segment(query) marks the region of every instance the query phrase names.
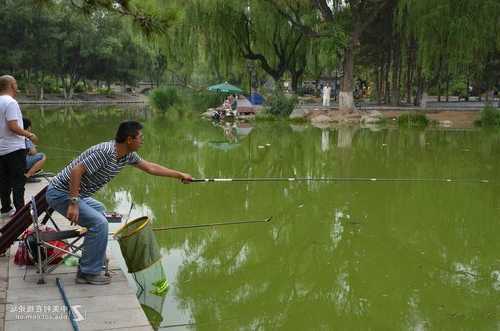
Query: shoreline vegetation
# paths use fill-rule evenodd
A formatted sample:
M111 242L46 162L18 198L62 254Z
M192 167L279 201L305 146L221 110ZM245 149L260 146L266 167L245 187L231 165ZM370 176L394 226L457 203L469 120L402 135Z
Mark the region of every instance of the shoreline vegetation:
M426 117L427 121L420 122L419 127L430 125L446 128L470 128L476 126L486 127L497 126L500 122L496 120L499 115L490 115L499 111L497 107L481 102L460 102L456 101L444 102L431 101L426 108L418 107L411 105L392 106L388 105L379 105L368 103L359 103L357 111L351 114L344 114L339 111L336 102L329 107L322 107L318 98L304 97L298 97L290 116L284 116L267 112L263 112L254 117L245 117L244 120L250 120L261 121L285 119L294 122L310 123L315 126L328 126L340 124L384 124L392 121L408 124L408 118L418 118L413 115L419 115L421 120ZM60 94L46 94L43 100L39 100L34 96L28 96L24 94L18 94L18 100L20 104L34 106L94 105L131 104L146 104L153 107L150 97L143 94L129 93L115 93L104 95L96 93L79 93L74 95L73 99L66 99ZM494 118L494 123L488 124L490 118ZM406 121L401 120L400 117L406 117ZM206 109L198 109L201 113ZM179 111L179 107L172 107ZM164 110L159 113L169 112ZM278 107L282 106L278 101Z
M78 93L74 95L72 99L65 99L64 96L57 94L45 94L44 99L40 100L34 96L19 93L16 99L20 105L67 105L84 104L109 104L132 103L144 104L148 102L147 96L142 94L118 93L114 93L106 95L95 93Z

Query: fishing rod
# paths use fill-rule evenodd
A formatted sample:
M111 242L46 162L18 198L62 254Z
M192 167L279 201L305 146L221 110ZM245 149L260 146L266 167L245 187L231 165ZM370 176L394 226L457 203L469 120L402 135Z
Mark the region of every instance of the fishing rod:
M59 278L57 276L56 281L56 283L62 297L65 306L67 310L68 316L72 325L74 331L80 331L79 326L77 322L78 321L74 315L74 314L73 310L70 304L64 289L63 281Z
M359 177L284 177L261 177L259 178L204 178L194 179L190 182L198 183L219 182L293 182L297 181L323 182L432 182L455 183L491 183L491 181L486 179L471 179L449 178L381 178Z

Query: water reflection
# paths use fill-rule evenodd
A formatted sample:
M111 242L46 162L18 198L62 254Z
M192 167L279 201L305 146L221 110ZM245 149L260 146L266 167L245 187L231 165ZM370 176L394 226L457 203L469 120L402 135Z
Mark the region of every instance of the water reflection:
M268 329L272 330L391 329L495 329L500 315L497 300L500 280L498 263L499 201L500 187L496 185L416 183L234 183L181 185L175 181L148 176L128 168L98 195L107 206L126 214L133 200L139 212L154 215L156 225L181 225L240 219L257 219L272 215L274 220L268 225L246 225L158 233L170 288L165 300L162 325L195 323L193 328L203 330ZM323 130L306 126L298 130L283 123L259 123L246 134L237 133L238 147L226 150L210 146L213 141L228 142L223 130L206 122L194 120L173 121L155 117L145 121L146 144L140 154L147 159L191 172L195 177L287 177L291 176L483 178L499 181L500 134L487 131L429 131L384 129L379 131L349 127ZM107 114L83 114L73 109L72 119L78 119L78 129L60 119L67 115L45 111L40 136L53 146L80 149L111 137L117 122L122 119L141 115L112 110ZM47 150L51 172L63 167L62 162L50 159L52 151Z
M323 129L321 133L321 151L324 152L328 151L330 147L330 138L329 140L330 135L330 131L327 129Z

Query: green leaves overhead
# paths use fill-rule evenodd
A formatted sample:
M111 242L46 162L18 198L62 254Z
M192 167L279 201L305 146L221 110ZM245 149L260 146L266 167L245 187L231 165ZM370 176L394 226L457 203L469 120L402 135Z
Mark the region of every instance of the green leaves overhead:
M450 64L453 71L460 71L465 66L475 61L483 59L492 51L500 49L500 20L500 2L496 0L477 0L473 1L465 0L400 0L398 9L399 27L407 36L412 35L416 38L419 46L419 58L424 67L428 69L432 67L438 57L442 55L443 51Z
M171 27L178 17L178 12L172 7L168 5L163 1L151 0L64 0L60 1L52 0L33 0L38 4L42 5L61 4L65 4L70 5L79 12L90 15L100 10L104 10L110 13L113 13L130 18L135 25L148 37L158 34L165 33L169 27Z

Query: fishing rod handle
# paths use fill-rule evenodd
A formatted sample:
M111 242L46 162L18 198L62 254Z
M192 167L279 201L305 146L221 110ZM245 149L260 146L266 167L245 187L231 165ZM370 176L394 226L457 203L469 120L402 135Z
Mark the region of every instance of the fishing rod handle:
M202 179L192 179L191 182L229 182L234 180L230 178L204 178Z

